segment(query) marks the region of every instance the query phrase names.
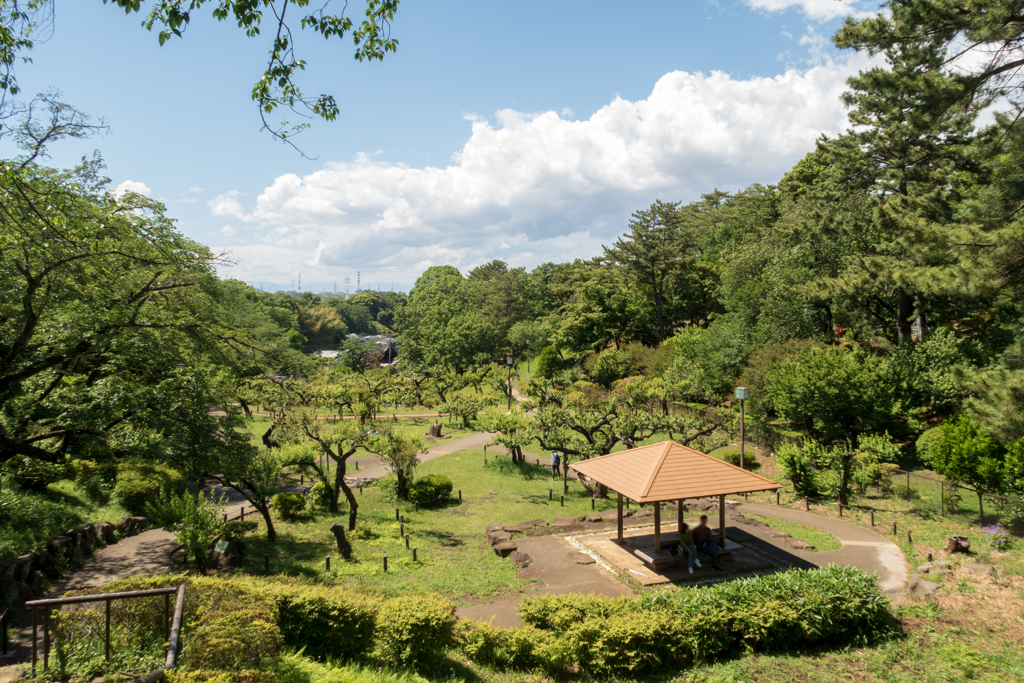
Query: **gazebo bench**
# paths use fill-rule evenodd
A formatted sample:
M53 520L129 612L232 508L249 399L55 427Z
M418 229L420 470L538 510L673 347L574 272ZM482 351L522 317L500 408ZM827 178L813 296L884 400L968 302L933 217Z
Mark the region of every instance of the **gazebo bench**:
M634 551L636 556L650 566L654 568L667 565L676 560L680 560L688 555L688 551L684 548L678 555L672 555L666 548L678 545L676 540L663 542L662 546L663 550L659 552L652 547ZM719 558L731 555L733 549L728 548L719 548L718 554ZM710 560L710 556L702 552L698 552L698 559L706 558Z

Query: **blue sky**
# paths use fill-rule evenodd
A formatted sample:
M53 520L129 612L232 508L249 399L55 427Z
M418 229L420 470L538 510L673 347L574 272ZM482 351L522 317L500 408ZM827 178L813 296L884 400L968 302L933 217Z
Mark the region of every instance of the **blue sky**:
M229 22L215 23L205 9L196 13L184 39L164 44L139 26L141 19L95 0L57 4L55 31L17 72L25 93L58 87L75 107L106 119L112 133L85 141L62 142L52 150L52 164L67 165L99 148L114 186L133 188L165 201L183 233L214 247L230 249L238 263L221 274L255 283L287 285L301 272L304 289L321 290L361 270L363 284L408 287L425 267L449 262L464 270L495 257L526 266L593 255L625 229L629 213L658 199L689 201L716 187L734 191L754 182L773 183L825 133L840 132L846 119L837 99L846 77L864 65L863 57L836 53L827 42L846 14L870 11L878 4L848 0L738 0L626 3L405 0L392 27L401 47L381 63L355 63L351 41L330 43L299 33L297 53L311 64L301 82L308 93L330 92L338 98L342 113L334 123L318 121L296 140L312 161L258 131L259 119L248 93L261 72L269 38L248 39Z

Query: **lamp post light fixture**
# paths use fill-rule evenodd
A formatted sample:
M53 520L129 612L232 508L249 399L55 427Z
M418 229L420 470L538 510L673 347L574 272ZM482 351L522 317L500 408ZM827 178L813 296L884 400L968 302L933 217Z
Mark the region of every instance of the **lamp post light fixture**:
M745 440L745 416L744 401L749 398L749 389L746 387L737 387L735 391L735 397L740 400L740 468L745 470L744 462Z

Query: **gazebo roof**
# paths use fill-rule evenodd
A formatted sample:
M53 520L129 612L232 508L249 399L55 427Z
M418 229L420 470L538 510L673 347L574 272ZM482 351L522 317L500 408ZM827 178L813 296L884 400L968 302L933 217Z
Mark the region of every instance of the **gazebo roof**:
M572 464L571 468L629 498L642 503L736 494L750 492L781 489L782 485L698 451L671 441L659 443L615 453Z

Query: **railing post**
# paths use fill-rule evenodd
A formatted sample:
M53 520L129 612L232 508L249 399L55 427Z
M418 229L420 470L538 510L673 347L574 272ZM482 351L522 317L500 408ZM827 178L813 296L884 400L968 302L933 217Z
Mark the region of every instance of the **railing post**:
M38 639L37 632L37 608L32 607L32 671L35 672L37 661L37 643Z
M838 503L838 509L839 517L842 517L843 515L843 505L840 503Z
M110 640L111 618L111 600L106 598L105 603L105 661L110 661Z
M910 473L908 470L906 478L907 482L907 497L906 495L908 502L911 498L911 492L910 477Z
M809 512L810 508L809 507L809 498L805 496L805 511Z
M2 654L6 656L8 653L8 630L7 617L8 611L4 610L3 614L0 617L0 628L2 628L3 632Z
M776 505L779 506L780 504L780 493L777 489L776 494Z
M871 526L874 527L875 525L875 521L874 517L875 511L871 509L870 514L870 518Z
M47 607L44 610L44 620L43 624L44 638L43 663L43 670L48 671L48 658L50 646L49 635L50 609L51 608Z
M170 628L170 594L168 593L164 595L164 631L165 641L169 642Z

